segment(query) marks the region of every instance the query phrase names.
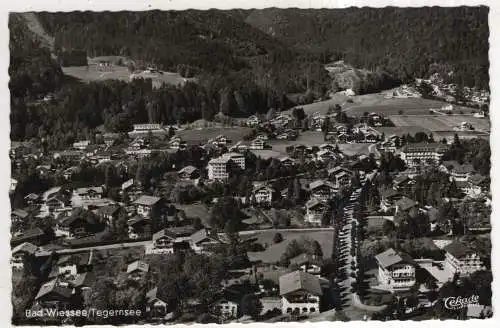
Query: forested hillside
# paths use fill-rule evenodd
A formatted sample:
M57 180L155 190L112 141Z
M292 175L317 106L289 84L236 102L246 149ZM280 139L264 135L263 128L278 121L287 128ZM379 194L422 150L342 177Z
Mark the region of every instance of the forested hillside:
M11 14L9 19L11 60L10 72L12 140L44 137L54 147L60 147L101 126L109 131L124 132L130 128L130 124L143 122L184 123L202 118L211 120L218 111L230 116L246 116L272 108L286 109L295 104L286 95L301 94L301 103L309 102L339 88L339 80L329 75L323 65L343 58L357 79L355 92L360 93L377 92L408 80L440 70L457 83L482 87L488 86L488 43L487 8L406 9L396 8L375 9L313 10L292 9L184 11L37 13L30 19L46 36L55 39L49 50L28 27L29 22L18 14ZM166 86L152 91L150 83L139 82L131 84L113 81L97 82L89 85L65 83L60 65L49 52L54 51L63 61L67 52L75 52L84 56L123 55L145 65L154 65L164 70L189 72L196 75L197 85L189 84L183 87ZM50 92L55 92L55 101L38 104L39 99Z
M434 72L437 66L429 67L433 63L437 63L448 72L453 71L453 82L487 89L489 83L488 72L489 67L488 54L489 45L488 7L467 7L445 8L430 7L418 8L353 8L328 10L322 9L268 9L248 11L245 21L292 47L316 53L329 53L343 59L354 66L375 70L378 66L390 72L393 76L402 80L415 77L424 77Z

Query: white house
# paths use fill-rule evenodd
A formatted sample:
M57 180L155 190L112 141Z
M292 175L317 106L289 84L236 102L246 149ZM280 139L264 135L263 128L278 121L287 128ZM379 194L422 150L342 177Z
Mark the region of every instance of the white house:
M257 183L254 183L254 185L252 193L254 197L257 204L271 204L272 200L273 200L273 196L275 193L274 189L266 185L261 184Z
M320 298L323 294L319 279L317 276L301 271L295 271L279 277L280 296L282 297L282 314L307 315L312 315L320 313Z
M456 273L463 275L468 275L476 271L480 270L484 268L482 261L478 253L472 249L463 244L459 242L452 242L452 243L444 247L445 253L446 251L444 266L452 275Z

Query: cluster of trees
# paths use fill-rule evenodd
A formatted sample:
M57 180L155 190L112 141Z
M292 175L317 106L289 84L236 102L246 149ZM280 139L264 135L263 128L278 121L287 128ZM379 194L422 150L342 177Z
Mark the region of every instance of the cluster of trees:
M312 240L307 238L303 238L299 240L292 240L287 246L280 259L281 265L286 266L289 264L289 260L299 255L304 253L308 255L314 256L318 256L319 258L323 258L323 252L320 245L318 241Z
M489 140L486 139L476 138L468 140L460 140L456 134L454 140L450 148L443 156L443 160L454 160L460 163L469 163L473 165L474 169L483 175L489 176L491 165L490 159L491 155Z
M455 198L459 198L462 194L461 190L457 186L455 181L450 181L449 176L446 174L436 169L433 169L422 174L416 177L412 198L422 204L437 206L444 197Z
M210 226L216 229L225 231L229 233L234 232L241 230L242 220L246 218L246 215L241 211L239 202L235 198L231 197L224 197L219 199L213 206L210 218Z
M200 119L212 120L217 113L221 112L228 116L238 116L266 112L269 105L279 109L289 105L273 90L260 88L251 83L234 88L224 87L228 81L222 79L213 83L201 84L190 82L182 86L165 85L157 89L153 89L150 80L136 79L129 83L115 80L85 84L67 84L57 92L55 101L34 103L24 98L17 97L12 101L11 122L11 140L20 140L36 138L44 139L44 143L53 148L62 147L71 143L80 138L91 138L97 127L103 125L108 132L126 132L132 130L132 124L143 123L184 124ZM22 92L13 90L13 96ZM35 90L29 86L28 90Z

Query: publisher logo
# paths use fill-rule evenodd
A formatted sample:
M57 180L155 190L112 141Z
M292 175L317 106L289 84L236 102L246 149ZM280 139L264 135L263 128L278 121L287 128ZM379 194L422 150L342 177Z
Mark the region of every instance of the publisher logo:
M444 305L446 309L452 310L456 310L468 307L469 306L479 306L479 296L477 295L471 295L473 296L465 297L458 296L456 297L448 297L444 299Z

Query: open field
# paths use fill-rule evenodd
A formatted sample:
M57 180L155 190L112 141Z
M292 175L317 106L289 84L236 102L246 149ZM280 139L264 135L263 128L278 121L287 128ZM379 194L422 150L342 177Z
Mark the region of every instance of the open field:
M254 155L263 159L276 158L282 157L283 155L283 153L279 151L269 149L265 149L259 150L261 149L257 150L251 150L251 151Z
M382 93L371 94L348 97L341 93L337 93L331 99L302 106L307 115L317 112L324 114L328 111L328 108L339 104L348 115L353 116L361 116L365 112L374 112L386 115L397 115L401 109L407 115L414 115L429 114L429 109L438 109L448 104L448 103L441 101L418 98L396 98L386 99ZM461 106L454 106L454 112L458 113L469 114L475 111L475 109ZM347 102L348 98L353 102ZM288 111L291 115L292 110Z
M105 69L99 70L93 67L81 66L63 67L62 69L64 74L75 78L83 82L88 82L109 80L113 79L120 80L127 82L131 81L131 74L126 66L111 65ZM150 73L141 72L133 74L137 78L151 79L154 87L159 87L163 83L172 84L174 85L183 84L190 80L182 77L177 73L168 72L156 73Z
M476 131L485 132L489 132L490 128L490 123L488 119L471 117L472 116L458 115L435 115L415 116L407 115L397 115L393 116L390 116L391 121L397 126L402 127L415 126L424 128L433 131L453 131L454 127L463 122L470 122Z
M189 143L204 143L208 140L216 137L219 135L224 135L232 141L234 145L237 141L242 140L244 135L248 134L251 130L251 128L245 127L217 127L215 128L210 128L183 130L176 132L177 137L178 136L183 140Z

